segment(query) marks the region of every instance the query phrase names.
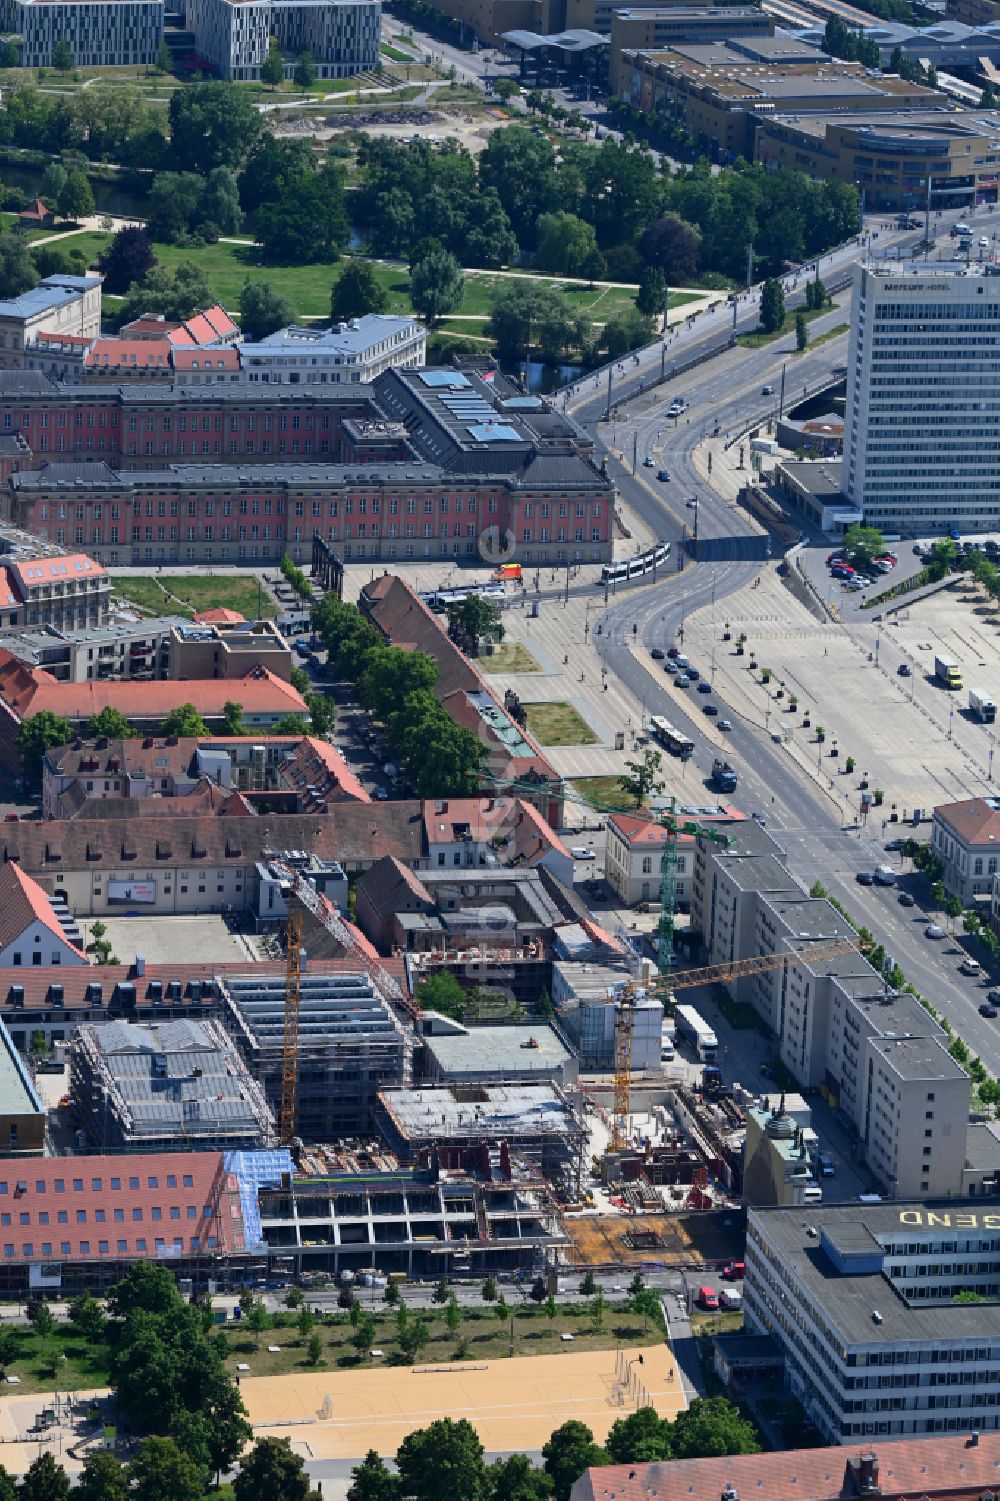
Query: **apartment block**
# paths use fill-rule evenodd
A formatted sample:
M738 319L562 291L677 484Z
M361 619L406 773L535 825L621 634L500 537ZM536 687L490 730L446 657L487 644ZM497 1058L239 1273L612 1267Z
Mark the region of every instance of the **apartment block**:
M164 0L1 0L0 23L4 31L16 33L20 41L20 66L33 68L50 66L57 42L68 41L76 66L124 67L149 65L155 62L164 26Z
M234 81L257 80L273 35L288 60L285 72L290 76L297 56L306 51L312 53L319 78L342 78L373 68L378 61L381 20L381 0L189 0L186 16L187 27L194 32L198 53L212 62L222 77Z
M961 1191L971 1090L968 1076L947 1052L947 1036L913 996L893 993L853 945L857 934L825 898L812 898L788 875L778 844L757 824L734 827L725 848L697 840L691 924L701 932L709 963L722 963L757 956L787 954L785 962L728 984L734 999L751 1003L776 1038L781 1059L804 1088L818 1088L847 1114L857 1132L860 1157L892 1197L938 1196Z
M848 366L843 471L844 492L870 525L892 532L924 535L953 528L971 532L994 531L1000 523L1000 412L993 398L1000 369L1000 280L995 267L954 261L855 267Z
M396 367L417 367L425 365L427 330L413 319L370 314L345 324L334 324L327 328L289 326L258 341L237 346L245 378L252 382L284 384L312 384L369 383L385 370Z

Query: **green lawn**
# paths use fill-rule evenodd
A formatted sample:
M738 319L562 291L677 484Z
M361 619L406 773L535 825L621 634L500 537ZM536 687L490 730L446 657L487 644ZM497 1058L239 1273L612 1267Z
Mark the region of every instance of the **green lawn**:
M796 320L796 312L787 310L782 327L778 330L772 333L765 332L759 329L750 333L739 335L737 341L739 345L749 348L760 348L789 333L794 332ZM831 310L828 306L822 309L803 310L807 324Z
M259 589L255 578L248 576L179 575L149 576L118 576L113 580L114 590L138 606L156 614L195 613L215 607L227 607L240 612L248 619L271 618L277 613L274 601L263 589Z
M802 353L806 353L811 349L838 338L849 331L850 324L845 322L837 325L812 339Z
M575 708L569 702L556 701L525 704L528 729L542 745L587 745L597 743L598 737Z
M494 1305L461 1309L461 1324L454 1333L448 1330L443 1312L437 1307L427 1313L428 1338L415 1363L422 1365L465 1359L478 1361L510 1355L510 1322L514 1320L514 1355L519 1356L598 1350L655 1341L659 1332L651 1327L644 1330L642 1318L610 1304L605 1305L602 1326L597 1328L589 1305L558 1305L551 1320L542 1306L514 1298L509 1287L506 1315L501 1322ZM281 1324L258 1336L239 1325L226 1325L225 1336L230 1348L229 1368L234 1371L240 1361L250 1365L249 1377L287 1374L309 1368L306 1351L309 1336L298 1333L295 1315L276 1315ZM378 1322L374 1347L384 1352L382 1358L360 1357L349 1339L353 1331L347 1315L339 1314L317 1320L313 1331L319 1334L323 1350L317 1368L367 1368L380 1365L408 1363L400 1350L396 1313L379 1300L373 1308ZM365 1292L364 1307L370 1309L369 1295ZM572 1333L572 1344L560 1337ZM280 1351L268 1351L268 1345L280 1346Z
M609 806L620 809L636 806L633 800L622 791L619 778L613 775L598 775L589 777L575 778L570 785L579 795L584 802L598 809Z
M480 662L482 669L488 673L528 673L541 671L539 665L528 649L521 642L504 642L497 646L492 654L481 658Z
M12 1358L5 1363L4 1374L19 1377L19 1386L5 1388L7 1395L13 1395L54 1390L53 1359L58 1373L58 1384L61 1391L88 1389L108 1385L108 1351L104 1341L93 1342L78 1334L67 1325L60 1323L49 1340L43 1340L29 1327L14 1326L9 1331L12 1343Z
M409 63L415 61L414 57L409 53L401 50L383 41L380 45L380 50L381 54L398 63Z

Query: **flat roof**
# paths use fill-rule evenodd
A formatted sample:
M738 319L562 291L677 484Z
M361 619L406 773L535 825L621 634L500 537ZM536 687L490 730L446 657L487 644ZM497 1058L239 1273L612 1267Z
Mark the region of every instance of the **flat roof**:
M925 1241L929 1252L948 1233L993 1229L1000 1221L995 1200L955 1199L870 1204L814 1204L784 1208L749 1208L748 1234L759 1233L794 1276L830 1328L833 1338L849 1346L876 1346L947 1341L958 1343L1000 1342L1000 1303L964 1304L907 1304L883 1270L888 1250ZM825 1243L849 1260L865 1258L866 1269L839 1270ZM797 1290L789 1286L785 1295L794 1299Z
M572 1056L551 1027L544 1025L497 1026L471 1027L462 1034L426 1037L423 1043L443 1074L526 1072L547 1073L570 1062Z
M457 1095L451 1087L379 1090L379 1100L405 1139L427 1140L465 1134L501 1134L505 1136L559 1136L580 1130L580 1124L562 1092L552 1086L540 1084L500 1084L479 1086L474 1091L464 1088Z
M5 1024L0 1019L0 1115L22 1115L44 1113L44 1108L16 1049Z

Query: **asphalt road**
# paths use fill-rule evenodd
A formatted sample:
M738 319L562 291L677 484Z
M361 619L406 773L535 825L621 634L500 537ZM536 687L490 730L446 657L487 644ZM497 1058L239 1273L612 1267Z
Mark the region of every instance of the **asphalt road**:
M687 561L679 577L614 596L601 618L600 648L608 668L624 682L648 714L663 713L694 739L696 754L682 768L694 802L714 800L709 781L716 746L704 735L700 696L682 694L631 654L630 645L636 635L648 647L680 640L686 615L745 586L762 567L762 538L737 509L722 500L696 473L691 456L704 432L721 422L723 429L762 409L761 385L779 383L782 356L768 345L759 351L728 351L654 391L639 392L640 382L659 372L659 355L649 350L639 366L630 366L615 393L621 419L613 426L603 423L607 387L588 383L569 398L569 410L594 431L599 447L613 445L631 457L634 432L637 472L610 456L609 469L625 501L662 537L680 546L685 527L694 530L687 498L698 498L699 561ZM790 869L808 886L817 879L873 931L915 985L953 1025L993 1072L1000 1073L1000 1025L978 1015L985 985L957 974L961 950L952 940L932 944L923 934L929 918L917 908L901 908L896 889L857 886L855 873L884 860L882 824L873 821L867 829L844 828L842 805L802 772L767 735L731 714L730 754L740 773L739 802L749 811L760 811L787 852ZM845 336L795 360L796 380L812 385L833 365L844 362ZM675 349L686 355L719 339L719 315L705 315L700 324L678 336ZM670 485L659 485L641 462L647 452L672 473ZM667 406L678 391L690 404L678 424L666 419ZM741 304L740 327L756 325L756 302ZM846 311L837 308L815 330L847 320ZM857 247L841 253L833 268L857 257ZM972 223L987 228L996 221L983 212ZM623 444L621 420L633 412ZM947 234L947 219L937 224L938 234ZM711 663L699 662L702 672L711 676ZM802 292L786 298L792 307Z

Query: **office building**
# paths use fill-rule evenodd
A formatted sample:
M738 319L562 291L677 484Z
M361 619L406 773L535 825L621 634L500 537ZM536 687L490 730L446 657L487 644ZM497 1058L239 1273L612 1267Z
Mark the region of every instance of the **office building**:
M894 993L854 947L856 933L825 898L811 898L789 875L776 842L752 821L729 830L725 847L697 839L691 925L701 932L710 964L758 956L788 954L786 962L727 983L733 998L752 1005L776 1039L782 1061L804 1088L823 1088L848 1117L857 1133L857 1153L889 1194L899 1198L959 1193L964 1169L970 1093L970 1079L947 1051L947 1037L913 995Z
M291 77L297 57L304 52L311 53L320 79L343 78L374 68L379 58L381 0L189 0L186 16L187 28L194 33L197 51L217 68L220 76L231 81L259 80L261 66L267 56L271 37L275 37L286 59L286 75Z
M433 1032L423 1040L423 1077L430 1084L465 1085L526 1083L573 1084L578 1074L577 1059L553 1025L487 1025L466 1027L456 1022L435 1024Z
M370 383L386 369L424 366L426 353L427 329L411 318L369 314L345 324L332 324L329 328L289 326L255 342L237 345L243 377L251 382L278 384L311 384Z
M273 1145L273 1122L260 1086L253 1080L221 1027L214 1021L181 1020L153 1026L119 1020L98 1025L86 1024L75 1031L70 1050L70 1091L74 1123L83 1131L92 1150L103 1153L172 1152L181 1144L186 1151L225 1150L252 1150Z
M53 51L57 42L68 41L76 67L143 67L155 63L164 27L164 0L2 0L0 7L0 24L5 32L16 33L20 44L20 65L27 68L51 67Z
M993 398L1000 369L1000 276L991 275L989 266L954 262L855 267L848 366L843 475L845 494L871 525L893 533L925 535L954 528L970 532L994 531L1000 523L1000 408Z
M811 1204L806 1208L748 1210L744 1310L746 1331L771 1336L784 1353L786 1382L826 1441L839 1444L876 1436L890 1438L948 1433L989 1434L1000 1425L1000 1216L979 1199L952 1199L917 1203Z

